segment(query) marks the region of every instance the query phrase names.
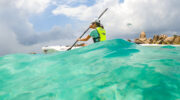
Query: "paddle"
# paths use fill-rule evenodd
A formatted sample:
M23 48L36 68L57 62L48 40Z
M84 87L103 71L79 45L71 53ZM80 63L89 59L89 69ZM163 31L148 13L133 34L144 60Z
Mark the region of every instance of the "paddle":
M101 18L104 13L109 9L107 7L101 14L98 18L99 20ZM76 41L71 47L67 49L67 51L72 49L72 48L78 41L77 39ZM87 27L89 28L84 31L84 33L78 38L82 38L82 36L91 28Z

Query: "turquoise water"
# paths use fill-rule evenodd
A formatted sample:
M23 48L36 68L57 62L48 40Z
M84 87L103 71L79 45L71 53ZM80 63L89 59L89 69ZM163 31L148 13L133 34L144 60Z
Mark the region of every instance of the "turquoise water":
M94 44L89 46L73 50L66 52L61 52L53 54L45 55L16 54L12 55L8 55L0 58L0 100L180 100L180 47L174 47L170 46L162 47L144 47L130 43L120 39L116 39Z

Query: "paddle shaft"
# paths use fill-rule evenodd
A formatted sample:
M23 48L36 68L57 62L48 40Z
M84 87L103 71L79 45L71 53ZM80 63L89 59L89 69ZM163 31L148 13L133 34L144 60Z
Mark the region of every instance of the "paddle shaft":
M109 9L107 7L101 14L98 18L99 20L101 18L104 13ZM79 38L82 38L83 36L90 28L87 28L84 32ZM74 45L79 41L77 39L74 44L69 48L66 50L71 50Z

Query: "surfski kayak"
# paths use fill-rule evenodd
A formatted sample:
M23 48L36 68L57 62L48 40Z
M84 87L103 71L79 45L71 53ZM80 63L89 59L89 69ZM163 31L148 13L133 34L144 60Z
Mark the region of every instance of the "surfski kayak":
M61 51L65 51L69 48L71 47L67 46L44 46L46 47L42 47L42 49L43 53L47 54L56 52ZM71 48L74 49L82 47L83 46L77 46L75 47Z

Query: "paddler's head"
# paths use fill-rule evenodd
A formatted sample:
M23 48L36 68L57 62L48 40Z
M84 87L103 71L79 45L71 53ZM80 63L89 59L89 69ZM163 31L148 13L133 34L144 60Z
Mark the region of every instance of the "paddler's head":
M95 21L91 23L90 28L95 29L97 28L95 27L100 27L101 26L100 21L101 20L95 20Z

